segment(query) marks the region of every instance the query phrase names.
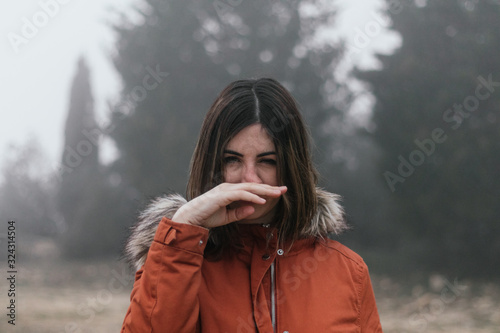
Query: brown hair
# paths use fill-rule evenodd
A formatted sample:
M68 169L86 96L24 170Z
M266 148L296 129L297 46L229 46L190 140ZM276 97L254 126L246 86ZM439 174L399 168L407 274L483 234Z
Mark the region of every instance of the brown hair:
M317 181L317 173L312 163L309 148L309 136L296 102L289 92L276 80L267 78L233 81L218 96L205 117L191 162L190 175L187 187L187 199L191 200L223 182L223 151L230 140L245 127L257 123L261 124L272 139L276 148L278 184L285 185L289 188L278 204L276 226L278 230L279 245L283 246L286 242L289 246L307 230L317 209L318 201L315 188ZM232 223L227 225L211 229L209 239L205 253L209 256L217 257L238 245L238 229L237 224Z

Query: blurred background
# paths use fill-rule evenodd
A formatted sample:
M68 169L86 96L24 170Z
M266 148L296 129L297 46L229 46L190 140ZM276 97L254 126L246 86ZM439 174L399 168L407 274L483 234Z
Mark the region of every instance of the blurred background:
M7 4L0 14L2 41L0 88L2 92L0 147L0 233L2 276L6 275L8 221L16 221L16 327L7 323L5 314L0 323L1 332L119 332L128 304L134 274L121 259L121 249L138 212L151 198L166 193L184 193L190 159L204 115L217 95L230 81L242 78L272 76L284 84L296 97L314 140L314 160L321 174L320 186L342 195L352 230L338 239L363 256L370 268L384 332L500 332L500 61L500 2L496 0L355 0L255 0L176 1L141 0L86 2L75 0L42 0ZM8 305L6 278L2 278L0 305Z

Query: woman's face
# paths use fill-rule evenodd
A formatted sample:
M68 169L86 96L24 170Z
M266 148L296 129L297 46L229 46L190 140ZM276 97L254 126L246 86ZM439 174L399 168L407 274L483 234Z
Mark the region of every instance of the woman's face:
M234 137L229 142L223 154L224 164L224 176L225 182L233 183L249 182L278 186L276 152L274 143L261 124L253 124L243 129ZM244 202L236 202L231 205L231 209L246 204L252 205L255 209L255 212L244 220L239 222L248 223L260 223L264 224L271 223L279 198L274 198L264 197L268 201L262 205Z

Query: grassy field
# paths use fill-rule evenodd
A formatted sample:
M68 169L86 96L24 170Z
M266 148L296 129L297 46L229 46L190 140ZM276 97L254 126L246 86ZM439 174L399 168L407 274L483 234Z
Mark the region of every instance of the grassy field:
M8 317L3 313L0 325L0 332L47 333L85 332L100 333L119 332L128 305L133 275L122 262L74 263L65 263L42 260L21 263L16 279L16 326L7 323ZM456 281L436 274L430 276L420 283L399 282L387 277L377 276L372 277L383 328L385 333L422 332L478 332L485 333L500 332L500 285L487 282L469 281ZM5 314L8 301L6 284L2 283L0 302Z
M4 314L0 327L0 332L46 333L89 332L119 332L123 318L128 307L133 275L123 263L115 262L83 263L68 263L45 261L19 264L16 285L16 323L15 327L7 323L8 318ZM3 299L8 302L7 294L2 290Z

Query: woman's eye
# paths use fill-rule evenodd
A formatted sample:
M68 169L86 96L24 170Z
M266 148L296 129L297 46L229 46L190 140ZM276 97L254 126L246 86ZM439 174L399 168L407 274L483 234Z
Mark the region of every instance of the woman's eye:
M272 165L276 165L276 160L272 159L264 159L262 160L261 161L261 162Z
M224 163L228 164L229 163L237 162L238 160L238 158L234 156L228 156L223 159Z

